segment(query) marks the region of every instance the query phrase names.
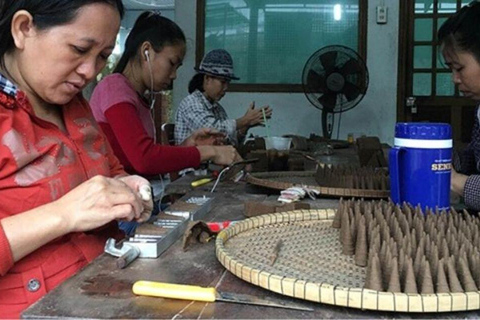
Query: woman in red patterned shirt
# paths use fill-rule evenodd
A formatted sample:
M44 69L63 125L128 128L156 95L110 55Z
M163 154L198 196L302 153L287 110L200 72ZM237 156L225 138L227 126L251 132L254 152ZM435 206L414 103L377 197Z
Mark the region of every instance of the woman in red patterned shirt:
M119 235L116 220L145 221L150 216L152 200L140 191L150 188L148 181L138 176L127 176L95 121L81 91L104 66L114 47L123 11L122 0L3 0L0 4L0 196L0 318L18 317L23 310L87 264L101 253L107 236Z

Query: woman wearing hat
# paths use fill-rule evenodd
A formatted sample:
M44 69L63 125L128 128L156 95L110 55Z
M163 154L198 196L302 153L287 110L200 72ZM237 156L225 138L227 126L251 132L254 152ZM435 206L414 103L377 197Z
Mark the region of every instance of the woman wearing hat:
M238 144L245 136L249 128L263 124L264 115L269 118L273 113L269 106L264 107L256 110L254 103L250 104L245 115L237 119L229 119L224 108L219 103L225 94L231 80L240 80L234 75L233 68L233 62L230 55L226 50L220 49L216 49L209 52L203 59L198 69L196 69L197 73L190 82L189 87L189 91L190 95L183 99L176 113L175 132L175 138L176 144L180 144L190 135L196 130L200 128L213 128L225 134L232 144Z

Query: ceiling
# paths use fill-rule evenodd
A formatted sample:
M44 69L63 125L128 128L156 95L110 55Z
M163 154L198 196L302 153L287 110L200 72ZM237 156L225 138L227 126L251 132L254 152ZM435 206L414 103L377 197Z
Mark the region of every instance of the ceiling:
M174 9L175 5L175 0L123 0L124 5L127 10L134 10L155 9Z

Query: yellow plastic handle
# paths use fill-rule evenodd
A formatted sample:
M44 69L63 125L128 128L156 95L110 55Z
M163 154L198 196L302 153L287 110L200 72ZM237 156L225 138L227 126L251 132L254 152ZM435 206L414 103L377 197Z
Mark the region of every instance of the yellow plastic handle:
M192 182L191 185L193 187L197 187L210 182L214 179L210 178L203 178L205 179L200 179Z
M142 295L160 297L177 299L201 301L210 302L214 302L216 298L216 291L214 287L207 288L198 286L184 285L166 283L146 281L136 281L133 286L133 293L137 295Z

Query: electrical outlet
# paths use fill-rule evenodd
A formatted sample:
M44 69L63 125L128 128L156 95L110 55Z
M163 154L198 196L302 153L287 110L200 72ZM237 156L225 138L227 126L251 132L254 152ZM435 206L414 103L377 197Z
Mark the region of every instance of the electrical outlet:
M386 24L387 22L387 13L388 11L386 6L378 6L376 7L376 11L377 17L376 15L377 20L377 24Z

